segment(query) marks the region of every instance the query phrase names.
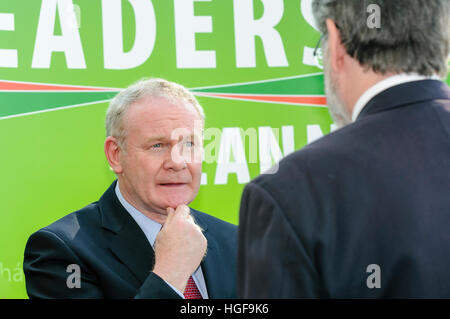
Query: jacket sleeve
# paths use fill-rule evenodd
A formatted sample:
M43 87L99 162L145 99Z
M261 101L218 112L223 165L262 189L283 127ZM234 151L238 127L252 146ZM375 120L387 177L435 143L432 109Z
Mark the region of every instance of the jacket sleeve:
M160 277L154 273L152 271L143 284L140 288L137 294L134 298L137 299L182 299L182 297Z
M267 190L255 183L249 183L244 190L241 203L238 233L239 242L238 249L238 292L240 298L315 298L319 296L320 278L303 243L292 226L285 213L278 203Z
M51 231L41 229L30 236L26 245L23 265L26 282L27 293L30 298L60 298L64 299L71 298L104 298L104 294L98 285L96 278L83 264L76 255L64 241ZM70 268L69 269L69 265L74 265Z
M106 298L107 294L103 290L96 275L80 260L76 254L57 234L45 229L41 229L30 236L26 245L23 266L26 279L26 287L29 298L79 299L98 298ZM180 298L180 296L162 279L152 272L151 272L137 292L135 298L158 298L163 299ZM67 266L75 265L71 267Z

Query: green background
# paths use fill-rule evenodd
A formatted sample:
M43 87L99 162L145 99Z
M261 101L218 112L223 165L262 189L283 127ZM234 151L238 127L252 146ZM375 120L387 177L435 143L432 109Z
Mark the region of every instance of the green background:
M284 0L284 16L276 28L281 36L289 65L285 67L268 67L261 40L256 36L256 68L236 68L235 35L233 15L233 0L195 2L195 14L199 16L212 16L213 33L196 34L196 50L216 50L217 67L213 69L177 69L176 64L176 51L173 1L153 0L157 27L156 43L151 56L144 64L130 70L106 70L103 66L102 12L100 0L76 0L72 2L80 7L81 24L79 30L87 69L67 69L65 55L60 52L53 52L50 69L32 69L31 65L42 0L26 0L12 1L0 0L0 12L15 14L15 31L0 31L0 48L18 50L18 68L0 68L0 80L123 88L143 77L162 77L191 88L266 80L318 73L320 69L302 63L303 47L315 47L320 35L304 19L300 9L300 1ZM0 119L0 245L0 298L27 298L22 267L24 247L30 234L71 212L77 210L98 199L114 179L103 153L104 131L104 117L108 103L94 103L88 105L17 117ZM275 128L290 125L294 127L295 148L299 149L307 143L307 125L319 125L324 135L330 131L331 119L326 108L231 100L206 97L198 97L206 112L206 127L239 127L244 130L264 126ZM204 164L203 170L207 175L207 185L202 185L198 196L190 206L233 223L237 224L240 198L244 184L239 184L235 175L230 173L227 185L213 185L217 163ZM3 105L23 100L23 104L48 102L49 106L57 102L58 96L26 93L2 95ZM122 0L125 51L133 46L135 25L133 11L128 1ZM322 91L322 76L310 78L310 92ZM254 0L254 18L263 16L264 8L261 0ZM259 163L248 163L251 179L259 175ZM54 34L61 33L57 17Z

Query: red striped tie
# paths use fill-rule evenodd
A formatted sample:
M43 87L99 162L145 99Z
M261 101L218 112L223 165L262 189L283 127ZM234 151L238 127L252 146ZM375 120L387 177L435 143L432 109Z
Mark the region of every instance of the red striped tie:
M185 299L203 299L194 281L192 276L190 276L185 289L184 294Z

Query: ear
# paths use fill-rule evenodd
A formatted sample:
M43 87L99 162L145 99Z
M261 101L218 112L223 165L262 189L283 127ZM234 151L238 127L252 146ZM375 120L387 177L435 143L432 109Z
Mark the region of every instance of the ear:
M121 174L123 170L120 159L122 150L119 146L117 139L114 137L110 136L105 140L104 147L104 151L109 164L113 171L117 174Z
M334 72L338 72L342 70L344 66L345 58L347 54L345 48L342 43L339 29L336 26L335 22L330 19L326 19L326 23L328 35L328 57L330 60L331 66Z

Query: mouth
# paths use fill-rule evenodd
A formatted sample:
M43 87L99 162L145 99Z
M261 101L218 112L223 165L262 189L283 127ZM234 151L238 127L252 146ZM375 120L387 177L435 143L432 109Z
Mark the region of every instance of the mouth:
M174 188L181 187L186 185L186 183L161 183L158 185L165 187Z

